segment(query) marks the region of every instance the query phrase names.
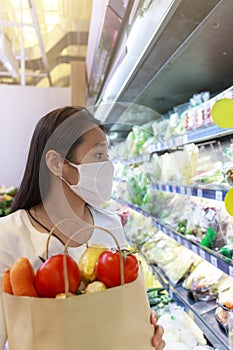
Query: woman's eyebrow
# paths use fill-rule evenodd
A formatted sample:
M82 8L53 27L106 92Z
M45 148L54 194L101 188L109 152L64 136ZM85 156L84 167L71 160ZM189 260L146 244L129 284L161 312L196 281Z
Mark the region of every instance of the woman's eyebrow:
M98 144L94 145L94 148L102 147L106 147L107 146L107 142L102 142L100 143L96 143Z

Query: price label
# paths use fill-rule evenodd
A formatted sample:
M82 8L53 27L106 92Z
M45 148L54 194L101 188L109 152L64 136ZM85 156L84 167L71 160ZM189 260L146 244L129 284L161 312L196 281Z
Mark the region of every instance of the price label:
M200 256L205 260L206 259L206 255L204 250L200 249Z
M198 197L202 197L203 196L203 192L202 189L197 189L197 195Z
M196 254L198 254L197 250L197 246L193 245L192 246L192 251Z
M219 201L222 201L223 199L223 195L222 191L216 191L215 194L215 199Z
M189 249L189 242L185 240L184 239L183 243L186 248Z
M169 185L166 185L165 188L168 193L169 191Z
M177 136L174 140L174 145L177 146L181 143L179 143L179 138Z
M215 209L211 209L211 208L207 210L205 214L206 218L210 221L213 221L215 219L216 215L217 214Z
M216 268L217 266L217 258L216 257L211 255L210 259L212 266L213 264Z
M173 145L173 140L171 140L173 139L169 140L168 145L168 146L170 149Z
M229 266L229 274L232 278L233 276L233 266Z
M176 186L173 185L172 188L172 192L175 193L176 193Z
M181 186L180 188L180 192L181 194L185 194L185 187Z
M162 185L160 184L159 183L158 188L161 192L162 190Z
M170 232L170 236L173 240L174 238L175 237L173 232Z
M182 143L183 141L183 145L184 144L188 143L188 135L184 135L183 138Z
M190 196L192 195L192 189L189 187L187 187L186 192L187 195Z
M173 297L173 292L170 288L169 290L169 294L172 299L173 299L174 295Z
M138 156L138 163L144 162L143 161L143 156Z

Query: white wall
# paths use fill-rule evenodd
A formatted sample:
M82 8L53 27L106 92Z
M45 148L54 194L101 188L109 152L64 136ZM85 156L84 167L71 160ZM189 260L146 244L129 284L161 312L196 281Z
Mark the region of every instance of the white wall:
M35 126L39 118L56 108L71 104L71 92L70 88L48 88L20 86L0 85L0 185L11 186L11 185L18 186L20 183L25 167L31 137Z

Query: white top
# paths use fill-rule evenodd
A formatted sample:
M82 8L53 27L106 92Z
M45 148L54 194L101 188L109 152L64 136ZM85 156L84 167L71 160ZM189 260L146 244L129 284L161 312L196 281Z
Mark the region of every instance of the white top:
M36 271L41 264L40 256L44 258L48 233L42 233L36 230L31 223L25 210L19 210L0 219L0 279L6 268L10 268L19 257L27 257L30 261L35 271ZM115 213L100 209L90 208L92 214L95 226L100 226L110 230L116 238L121 248L125 247L126 241L122 225L119 216ZM115 247L114 241L110 235L101 230L95 229L88 243L90 244L97 243L101 243L111 247ZM64 249L64 245L56 238L52 236L49 245L49 251L50 255L62 253ZM0 350L3 350L6 338L4 323L2 312L2 305L0 302ZM70 255L77 261L85 249L85 244L84 246L68 249Z

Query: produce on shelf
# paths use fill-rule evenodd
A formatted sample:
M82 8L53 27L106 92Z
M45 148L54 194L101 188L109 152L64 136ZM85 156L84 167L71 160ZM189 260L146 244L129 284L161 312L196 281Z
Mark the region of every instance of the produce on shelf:
M216 207L216 201L207 199L201 199L197 197L190 197L188 206L186 201L183 212L177 223L176 230L180 233L184 234L187 238L195 242L199 243L203 246L213 249L217 251L221 249L221 247L225 246L226 242L231 240L232 232L231 227L232 229L232 219L226 212L221 201Z
M147 290L147 293L150 305L153 310L160 310L168 306L169 304L174 302L174 300L173 300L165 289L166 288L160 287L156 287L158 288L151 288Z
M222 167L222 173L226 181L226 182L229 186L233 186L233 144L231 143L224 148L223 153L224 159Z
M150 161L141 163L140 166L141 171L151 180L149 181L157 182L161 180L161 165L160 158L155 152L153 155L152 153L151 159Z
M218 294L218 303L223 307L229 310L229 309L233 309L233 294L232 277L231 280L228 281L228 285L227 283L225 283L225 287L224 289L222 284L221 286L221 289Z
M209 300L216 299L221 288L225 285L226 289L228 285L228 276L226 275L220 270L213 265L208 262L203 260L183 282L183 286L192 293L195 300Z
M157 229L153 226L152 222L152 218L150 217L147 218L143 216L135 211L129 208L129 215L127 223L125 227L125 232L128 239L134 246L139 247L149 240L157 231Z
M136 205L142 206L146 205L150 200L148 191L147 190L149 181L147 176L142 172L141 171L140 167L135 167L132 171L128 173L127 186L128 184L128 192L129 200L134 204L138 204Z
M146 153L147 152L147 148L142 146L147 142L147 147L149 146L148 141L151 138L150 143L153 144L155 140L154 139L152 129L152 122L148 122L148 123L138 126L139 125L134 125L128 135L125 141L126 146L124 152L123 157L128 157L130 158L137 155L141 155Z
M199 256L194 253L186 248L182 246L179 246L176 250L177 255L176 256L174 260L175 261L171 261L162 268L169 279L173 284L176 284L182 280L185 276L189 275L192 271L202 260Z
M161 231L157 231L156 233L149 241L145 242L141 248L142 253L146 256L147 260L152 264L156 264L161 267L162 267L174 259L177 254L176 250L178 246L179 246L177 242L171 239L162 232Z
M141 254L140 252L138 253L136 253L136 258L137 257L143 272L145 287L148 289L158 288L159 289L163 288L162 284L161 284L156 275L151 267L144 258Z
M215 312L215 316L217 320L222 327L224 327L225 330L228 331L227 329L228 321L228 311L227 311L220 306L218 307L217 307Z
M202 331L180 306L173 304L169 304L169 306L161 312L158 323L164 328L164 333L163 337L166 343L165 350L192 350L211 349L210 347L206 346L207 342Z
M219 290L217 302L218 306L215 312L215 316L220 325L225 329L226 333L228 333L228 315L229 311L233 309L233 294L232 277L230 282L229 280L228 286L225 282L225 289L223 284L221 284L221 290Z
M233 240L231 243L227 244L220 248L220 252L222 255L231 259L233 259Z
M193 143L191 143L184 146L183 152L184 160L183 166L181 170L184 184L190 184L192 178L196 173L197 162L199 151L198 147Z
M11 206L13 201L13 199L17 192L17 188L13 186L8 187L2 186L0 186L0 217L4 216L9 214L11 210Z
M179 136L184 134L185 132L185 121L183 117L177 113L175 112L176 113L171 113L169 116L161 118L161 119L153 123L152 125L154 136L157 142L163 142L169 140L173 137Z
M199 256L179 244L174 240L167 236L162 232L158 231L152 239L144 244L141 248L141 250L146 257L150 263L158 265L164 272L172 284L176 284L187 274L191 272L193 268L199 264L203 260Z

